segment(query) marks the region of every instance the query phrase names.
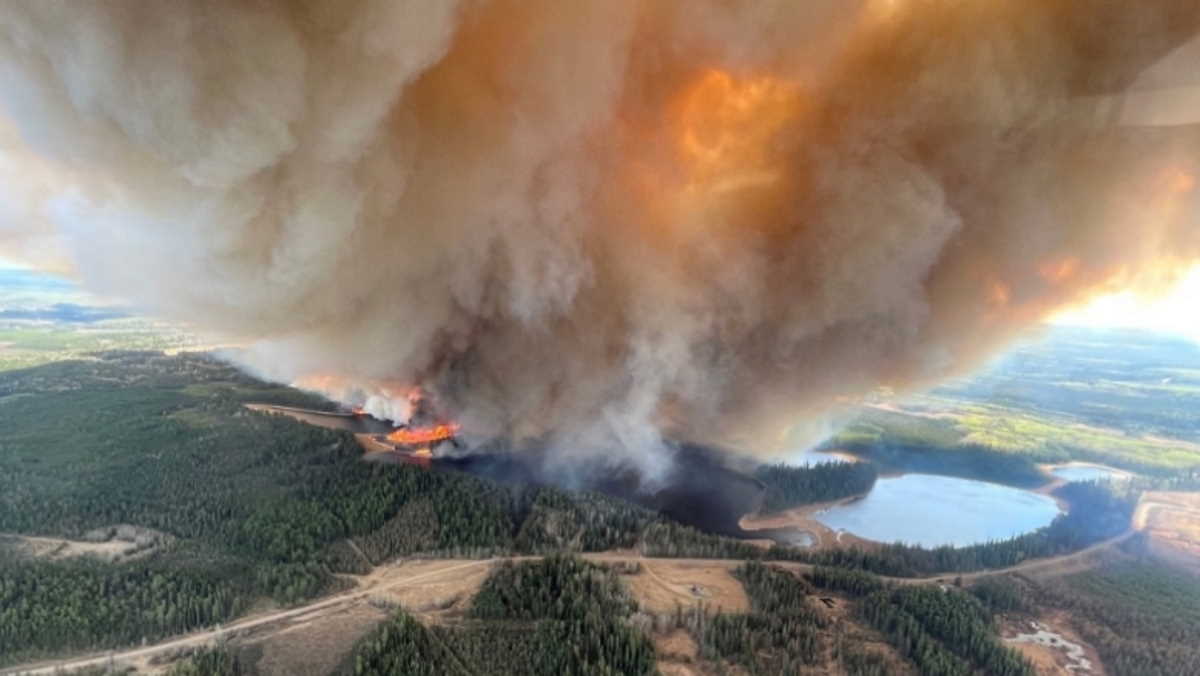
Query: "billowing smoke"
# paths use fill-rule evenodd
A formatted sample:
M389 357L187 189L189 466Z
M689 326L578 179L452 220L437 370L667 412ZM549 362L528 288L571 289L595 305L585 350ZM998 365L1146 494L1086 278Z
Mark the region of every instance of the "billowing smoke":
M75 273L93 289L252 344L240 357L251 368L282 381L324 377L340 395L398 418L407 414L405 387L418 383L472 435L544 439L558 447L650 458L663 435L770 449L789 425L813 420L879 384L914 387L960 371L1056 309L1114 287L1160 284L1200 257L1194 184L1200 155L1200 53L1190 41L1200 26L1200 4L1190 0L1099 2L1056 0L564 0L97 1L7 0L0 9L0 184L3 252Z

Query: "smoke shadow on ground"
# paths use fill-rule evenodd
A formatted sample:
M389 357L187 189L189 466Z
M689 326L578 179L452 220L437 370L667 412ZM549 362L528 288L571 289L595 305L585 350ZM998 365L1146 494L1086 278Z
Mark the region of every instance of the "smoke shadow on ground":
M556 453L539 446L512 449L504 442L497 441L485 445L470 454L457 457L438 457L433 464L434 468L460 471L502 482L557 486L568 490L593 491L627 500L658 512L671 519L706 532L742 538L762 537L762 533L746 531L739 526L740 517L759 509L763 494L763 486L758 480L728 467L720 451L695 444L673 444L673 464L664 477L651 481L632 467L612 465L603 460L590 457L567 463L555 460Z
M794 529L744 530L738 525L742 516L756 511L761 507L764 487L758 480L729 466L742 461L749 467L757 465L757 461L740 458L730 451L692 443L668 443L671 464L662 477L650 478L628 464L617 464L596 454L585 454L575 457L561 449L538 443L527 443L515 448L508 440L493 438L467 451L454 441L442 445L428 466L433 470L462 472L504 483L550 486L576 491L592 491L627 500L660 513L673 520L706 532L741 538L770 538L785 544L807 544L798 540ZM283 406L255 404L256 409L282 413L306 423L358 434L385 435L394 429L393 424L365 415L324 412Z

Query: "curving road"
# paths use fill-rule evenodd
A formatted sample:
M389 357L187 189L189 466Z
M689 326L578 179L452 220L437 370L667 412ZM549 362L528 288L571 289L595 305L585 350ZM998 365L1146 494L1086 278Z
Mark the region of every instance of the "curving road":
M369 596L378 592L415 583L450 571L490 564L498 560L493 558L469 561L405 578L393 580L328 597L307 605L262 615L248 617L214 630L192 633L153 645L122 651L113 651L82 657L7 668L0 671L3 676L29 676L59 673L91 667L103 667L112 662L122 664L185 648L204 645L235 632L240 633L273 623L297 618L311 613L338 609L348 604L367 600Z
M378 592L414 584L452 571L487 565L506 560L518 561L539 559L534 555L470 560L404 578L388 580L325 598L303 606L245 618L213 630L197 632L170 639L158 644L121 651L113 651L57 661L48 661L0 670L0 676L21 676L47 675L91 667L103 667L111 663L124 664L187 648L196 647L215 642L221 638L316 613L334 612L348 605L363 602ZM1083 561L1100 551L1118 544L1131 537L1143 527L1150 511L1159 508L1180 508L1169 503L1145 502L1138 506L1131 527L1122 534L1075 552L1056 557L1032 559L1010 567L963 573L952 572L919 578L884 578L900 584L922 584L946 582L957 577L966 582L989 576L1021 572L1028 573ZM599 562L688 563L705 566L735 568L744 562L737 559L691 559L646 557L626 552L582 553L584 559ZM813 565L793 562L769 562L775 565L800 572L812 571Z

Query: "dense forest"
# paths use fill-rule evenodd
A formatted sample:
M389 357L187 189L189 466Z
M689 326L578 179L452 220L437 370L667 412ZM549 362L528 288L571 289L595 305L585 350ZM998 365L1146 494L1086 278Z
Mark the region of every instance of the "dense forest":
M742 583L751 602L751 612L747 614L718 614L710 618L699 616L694 619L691 628L706 657L713 659L723 659L742 666L756 674L781 674L794 673L801 667L818 663L824 655L825 647L820 634L831 626L828 618L808 603L810 587L793 574L753 561L736 569L734 574Z
M113 566L88 557L58 562L33 562L0 553L0 655L13 655L24 649L40 652L89 648L98 645L126 644L155 639L220 622L245 609L250 601L244 571L235 565L224 570L219 564L193 565L180 555L169 561L138 561L122 566Z
M243 401L270 401L314 407L327 406L310 395L256 381L207 356L123 352L0 374L0 532L75 539L106 539L120 523L150 530L155 542L128 562L54 561L7 555L2 558L5 601L0 617L0 662L17 662L61 648L78 649L115 646L226 621L264 595L287 605L337 589L336 573L361 573L388 559L412 554L473 557L639 547L646 551L669 550L677 555L756 556L759 550L739 541L699 533L632 504L602 495L490 481L455 472L430 472L412 466L362 463L358 446L350 435L244 409ZM146 599L131 595L88 609L79 609L77 589L60 581L74 575L84 582L78 590L159 584ZM20 547L0 541L0 551L21 552Z
M899 543L885 545L869 550L855 547L808 552L801 550L779 551L776 556L790 555L799 560L817 564L862 569L889 576L923 576L1009 567L1031 558L1055 556L1075 551L1120 534L1128 529L1139 495L1136 489L1124 484L1104 482L1075 482L1062 485L1054 493L1072 505L1070 511L1055 518L1051 524L1026 534L999 541L963 547L927 548Z
M806 467L797 467L784 464L761 465L755 472L755 477L765 485L761 511L766 513L781 511L802 505L830 501L867 493L875 483L877 472L873 464L856 462L826 462Z
M1030 489L1045 483L1045 476L1037 466L1037 461L1046 462L1048 458L1030 454L1006 453L985 445L963 441L961 433L943 421L874 410L863 411L860 419L837 434L823 445L824 450L846 451L875 464L882 472L919 472L975 479ZM1068 455L1056 459L1065 461Z
M412 467L361 463L359 448L350 435L246 410L241 403L251 400L319 407L328 405L302 392L258 382L209 357L124 352L0 374L0 532L78 539L106 539L118 524L133 524L154 534L156 543L130 562L112 564L90 559L55 561L17 557L20 547L1 543L0 661L14 661L60 649L79 649L126 644L228 620L261 595L288 604L336 589L335 572L364 572L372 564L409 553L469 556L635 546L644 527L658 518L652 512L601 495L565 493L551 488L505 486L457 473L428 472ZM102 603L83 604L89 594L108 599Z
M206 647L175 663L167 673L167 676L249 676L253 673L252 669L244 665L237 655L220 647Z
M1115 557L1099 568L1063 577L1019 585L1011 582L1019 609L1060 609L1067 612L1080 636L1097 650L1108 672L1114 674L1135 674L1147 676L1175 676L1200 673L1200 588L1194 571L1178 570L1145 555L1138 537L1122 547L1124 556Z
M136 554L112 563L89 557L56 560L28 557L17 538L0 538L0 666L58 653L135 644L229 621L265 598L288 605L339 589L342 573L358 574L403 555L466 557L634 549L648 556L740 559L751 561L736 571L753 605L750 613L679 617L708 657L758 673L782 673L833 658L851 674L888 674L885 657L831 640L825 617L811 608L813 586L852 595L859 619L888 637L895 649L926 673L1028 673L995 643L989 614L1027 608L1026 591L998 580L942 595L892 587L874 575L917 576L1001 567L1076 550L1125 531L1140 489L1195 487L1195 476L1124 484L1068 483L1057 492L1073 509L1043 529L1007 540L968 547L927 549L897 544L866 550L761 549L744 541L703 533L626 502L598 494L491 481L456 472L430 472L412 466L364 463L351 435L247 410L245 401L265 401L319 408L330 405L308 394L256 381L207 356L123 352L0 374L0 532L92 541L113 537L114 526L130 524L152 536ZM497 566L460 622L427 628L400 612L361 645L347 671L363 673L498 673L496 664L523 665L519 673L652 673L654 652L634 621L636 609L611 571L566 556ZM1166 674L1183 665L1195 666L1196 653L1175 644L1196 645L1196 600L1185 594L1162 606L1181 617L1154 639L1146 611L1114 590L1118 576L1131 575L1147 597L1158 598L1184 582L1155 569L1133 567L1072 578L1043 592L1054 604L1098 618L1084 638L1104 644L1110 658L1133 673ZM799 468L767 466L757 472L766 489L763 509L779 509L861 493L876 479L871 462ZM226 653L213 650L178 667L182 674L240 673L243 668ZM821 564L807 581L761 563L765 558ZM965 465L972 473L1008 465L979 465L966 456ZM1147 627L1123 635L1121 622ZM1025 480L1015 464L1009 482Z
M975 597L958 589L944 589L930 585L890 585L866 572L818 567L808 577L809 582L819 588L846 593L859 598L855 613L868 624L883 633L898 651L913 662L922 675L967 676L974 673L984 673L999 676L1033 676L1033 668L1014 651L1004 646L998 639L991 611Z
M635 675L655 673L653 648L647 638L627 621L635 606L614 572L572 557L554 555L538 561L499 564L473 599L468 621L461 626L426 628L401 611L363 641L352 660L353 676L472 674L547 676Z

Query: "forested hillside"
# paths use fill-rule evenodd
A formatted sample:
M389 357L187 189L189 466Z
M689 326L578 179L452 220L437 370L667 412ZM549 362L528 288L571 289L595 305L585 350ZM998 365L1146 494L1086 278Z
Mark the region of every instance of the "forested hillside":
M1014 651L1002 645L998 638L991 612L977 599L961 590L940 588L932 585L897 586L888 584L865 572L830 568L817 568L807 579L818 588L850 594L858 599L855 614L887 637L896 649L915 664L919 673L924 675L967 676L976 672L999 676L1033 676L1033 668Z
M867 572L822 568L806 579L778 567L751 561L734 571L752 604L749 613L712 612L701 605L656 615L640 611L617 572L568 557L552 556L540 561L497 564L463 615L426 626L402 610L361 642L344 669L355 676L495 674L502 676L654 674L656 654L648 637L685 631L699 648L690 663L694 673L775 675L839 673L861 676L904 674L995 674L999 676L1032 676L1029 665L1000 643L989 609L962 590L946 592L935 586L894 587ZM882 640L893 644L893 650L880 649Z
M503 554L664 547L684 556L701 550L716 555L758 554L756 548L674 524L643 508L598 494L565 492L553 488L500 484L455 472L432 472L409 466L364 463L351 435L247 410L245 401L266 401L320 408L329 404L302 392L259 382L208 356L121 352L0 374L0 533L80 539L110 538L115 525L128 524L155 535L132 561L108 563L90 559L50 560L25 556L19 538L1 542L0 664L54 652L131 644L229 620L263 596L288 605L338 588L337 572L360 573L390 558L411 554L475 557Z
M494 570L475 597L468 618L459 626L424 627L402 611L364 640L352 660L351 673L355 676L494 674L499 676L636 675L654 673L654 651L647 637L627 621L636 606L614 572L572 557L550 556L537 562L505 563Z
M1179 570L1144 555L1142 545L1136 538L1124 547L1124 556L1114 556L1099 568L1063 577L1041 581L1033 585L1014 585L1014 595L1021 607L1032 609L1059 609L1066 612L1082 638L1095 647L1109 673L1151 676L1173 676L1200 673L1200 581L1193 571Z
M736 572L753 606L746 614L681 613L670 622L691 632L705 660L758 673L782 673L837 662L850 674L889 674L901 656L921 673L1026 673L996 642L986 613L1019 607L1024 600L1007 587L982 585L970 596L894 588L865 571L905 577L1012 565L1028 558L1069 552L1124 531L1142 485L1067 484L1059 492L1074 508L1047 527L1003 542L931 550L901 545L813 552L781 546L765 550L749 543L697 531L630 503L597 494L485 480L467 474L364 462L353 436L245 409L245 401L266 401L320 408L331 405L306 393L257 381L208 356L121 352L0 374L0 536L0 666L62 653L138 644L229 621L251 608L299 603L350 584L338 574L358 574L400 556L483 557L629 549L650 556L751 560ZM614 573L575 559L553 556L542 561L498 566L454 626L425 626L400 612L362 645L349 670L359 673L495 673L497 663L523 665L520 673L651 673L655 659L644 632L646 620ZM1118 663L1164 675L1195 656L1172 645L1194 639L1184 623L1167 623L1163 641L1153 640L1149 630L1118 636L1120 623L1149 627L1114 603L1118 575L1132 575L1152 597L1184 582L1131 568L1071 579L1069 586L1045 588L1046 599L1097 618L1092 634ZM768 510L827 500L868 490L876 472L868 463L795 469L772 465L759 470ZM135 541L118 560L34 555L20 535L100 542L127 530ZM853 598L856 620L890 639L895 655L860 646L862 636L839 633L813 600L813 586ZM245 673L235 657L218 651L179 665L180 673ZM827 565L806 581L754 560L791 560ZM1190 597L1177 596L1171 607L1188 619Z
M865 494L871 489L877 477L877 472L874 464L863 462L827 462L810 466L800 467L778 464L763 465L756 470L755 477L765 485L762 512L776 512L802 505L835 500L850 496Z

